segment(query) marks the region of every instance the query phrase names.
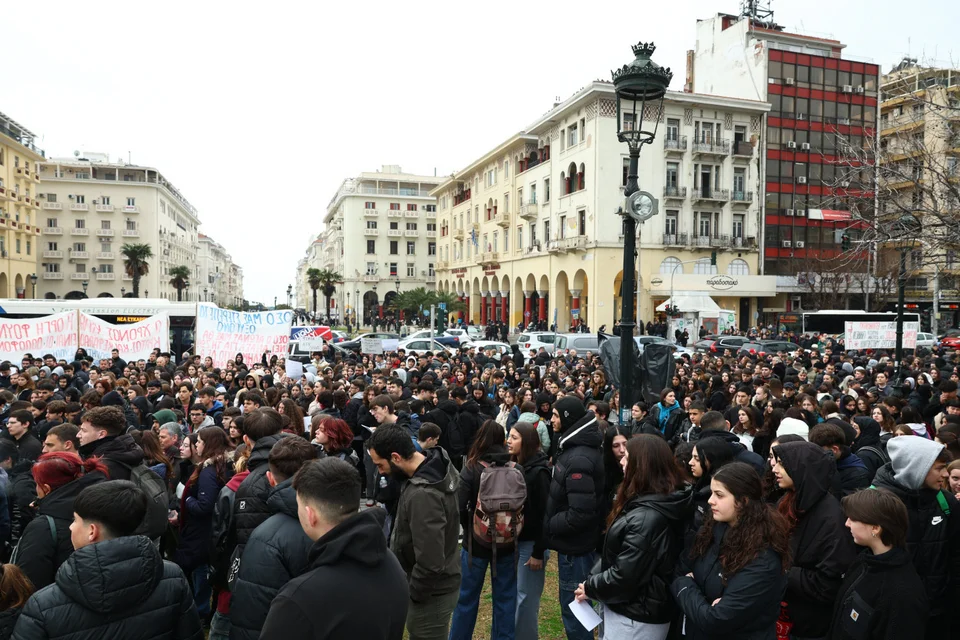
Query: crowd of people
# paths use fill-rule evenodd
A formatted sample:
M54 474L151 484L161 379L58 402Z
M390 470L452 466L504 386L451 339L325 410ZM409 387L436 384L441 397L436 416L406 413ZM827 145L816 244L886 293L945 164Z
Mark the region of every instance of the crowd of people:
M624 406L601 358L572 351L500 354L489 351L357 354L330 346L314 356L300 379L287 378L284 358L219 363L201 355L180 358L157 352L142 360L92 359L81 350L71 362L27 354L20 363L0 362L0 553L0 639L81 638L329 638L400 639L538 638L543 598L558 602L567 639L594 638L573 610L585 602L600 612L602 639L947 638L960 635L955 603L960 592L960 375L951 355L907 356L899 373L886 353L846 353L811 335L805 350L743 358L730 351L684 354L659 396ZM476 628L487 579L492 607L490 628ZM544 593L548 565L556 561L557 593Z

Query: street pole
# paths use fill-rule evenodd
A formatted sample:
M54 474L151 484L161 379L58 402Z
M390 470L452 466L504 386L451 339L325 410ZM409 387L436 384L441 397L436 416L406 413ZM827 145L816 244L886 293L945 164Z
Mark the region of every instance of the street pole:
M620 414L621 424L624 424L624 407L629 413L635 401L634 360L633 338L634 334L634 266L636 247L636 221L629 215L623 215L624 240L622 285L623 289L620 329ZM640 146L630 145L629 166L627 183L624 192L626 198L639 191L638 172Z
M899 386L902 382L901 377L901 363L903 355L903 316L905 300L906 270L906 256L907 252L906 248L901 248L898 277L898 298L896 322L895 365L895 372L894 376L895 384Z
M934 282L932 306L932 311L930 329L935 340L938 333L939 299L939 291L940 287L939 278L939 266L935 264Z

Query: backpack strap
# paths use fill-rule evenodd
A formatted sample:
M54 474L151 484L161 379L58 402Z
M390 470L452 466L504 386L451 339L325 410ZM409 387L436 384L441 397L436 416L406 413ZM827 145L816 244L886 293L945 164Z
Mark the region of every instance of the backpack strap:
M54 519L51 516L47 515L45 517L48 523L48 524L54 544L57 545L58 541L56 527Z
M945 515L949 516L951 512L946 498L942 490L937 492L937 500L942 511Z

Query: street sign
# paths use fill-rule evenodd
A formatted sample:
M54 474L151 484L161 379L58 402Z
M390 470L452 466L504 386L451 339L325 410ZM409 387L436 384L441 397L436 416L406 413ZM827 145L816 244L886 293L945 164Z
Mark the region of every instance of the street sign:
M446 302L442 302L437 304L438 307L441 312L445 312L447 308Z

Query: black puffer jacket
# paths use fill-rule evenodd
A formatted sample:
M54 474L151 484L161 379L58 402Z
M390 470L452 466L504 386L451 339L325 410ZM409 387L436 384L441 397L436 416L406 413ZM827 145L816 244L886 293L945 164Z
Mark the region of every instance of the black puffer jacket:
M10 545L15 547L30 521L35 517L35 512L31 505L37 499L36 484L31 472L33 461L25 460L16 464L8 473L7 496L7 504L10 511Z
M84 459L96 456L101 458L108 469L110 480L130 480L130 467L134 467L142 463L144 458L142 450L131 436L125 433L119 436L109 436L84 445L79 448L78 453Z
M270 603L287 582L304 573L309 567L308 559L313 542L304 532L298 519L296 493L292 486L292 479L288 479L272 489L267 499L267 507L273 514L255 530L245 546L233 592L231 604L231 639L258 639L270 608Z
M38 515L27 525L11 559L12 563L18 565L37 590L53 583L58 569L62 564L74 551L69 528L73 520L73 507L76 496L86 487L106 480L105 476L97 471L93 471L54 490L48 495L36 502ZM51 518L56 535L55 540L50 526Z
M950 492L942 492L950 512L949 516L944 513L937 498L937 492L927 488L916 490L907 489L895 479L892 464L888 463L877 472L873 483L875 487L889 490L898 496L907 507L908 519L907 549L912 559L914 567L924 583L931 617L956 612L960 594L960 504Z
M789 618L793 623L793 634L800 637L824 637L829 630L833 606L843 575L856 558L856 548L844 524L846 519L838 501L829 491L836 471L834 456L811 442L791 442L773 447L775 454L794 483L793 494L798 520L790 539L793 566L788 571L787 591L784 597ZM792 499L790 491L780 501Z
M449 426L451 422L455 419L458 413L458 409L456 403L451 400L445 400L438 403L436 407L427 413L423 418L423 422L431 422L437 425L441 430L441 434L438 442L439 446L449 452L451 451L450 445Z
M524 526L519 536L520 541L535 541L531 557L542 560L547 546L544 537L544 515L550 489L551 479L551 472L546 454L538 450L531 459L525 461L523 465L524 476L527 489L527 496L524 508Z
M35 593L26 604L16 625L13 638L17 640L103 640L109 638L149 638L153 640L202 640L204 636L191 589L179 567L171 562L165 562L149 539L142 536L130 536L91 544L75 551L58 570L55 583Z
M886 451L886 444L881 439L880 435L881 427L876 421L868 417L857 417L855 420L860 431L860 435L855 439L852 449L865 464L871 482L880 468L889 461L889 456Z
M16 623L20 615L22 609L18 607L12 608L0 612L0 640L9 640L12 636Z
M585 591L590 598L599 600L615 612L630 619L651 624L669 623L677 610L669 588L683 544L683 533L690 506L689 490L668 495L653 494L635 497L629 501L606 533L601 558L600 571L589 576L585 583Z
M786 580L782 570L782 559L776 552L769 548L735 574L723 581L720 563L721 544L729 525L716 523L713 530L713 542L704 556L689 560L690 567L681 565L681 573L693 572L693 579L683 575L672 582L671 591L686 619L684 638L695 640L773 640Z
M458 406L458 418L461 431L465 441L465 451L469 451L472 446L480 427L486 418L481 412L479 404L472 398L468 397L466 401Z
M923 638L927 619L928 606L922 582L912 564L907 549L895 547L888 552L874 556L869 550L863 551L844 577L834 609L830 640L900 640L906 638Z
M263 523L272 513L265 504L271 487L265 474L268 470L268 457L273 447L280 439L290 435L282 433L261 438L256 441L246 466L250 473L237 490L234 503L234 519L237 543L240 547L245 544L256 527Z
M603 436L598 427L595 414L588 410L583 417L557 438L558 448L546 510L544 531L547 547L568 555L583 555L595 549L601 528L601 515L604 492L604 468L601 449Z

